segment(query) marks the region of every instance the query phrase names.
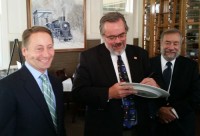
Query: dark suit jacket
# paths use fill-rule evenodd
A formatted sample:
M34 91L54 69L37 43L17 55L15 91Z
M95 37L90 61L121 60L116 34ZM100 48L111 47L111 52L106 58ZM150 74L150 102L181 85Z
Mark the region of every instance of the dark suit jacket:
M76 72L72 91L74 99L79 102L87 104L86 118L85 127L85 136L122 136L123 127L123 111L121 106L122 104L121 99L112 99L107 102L108 98L108 89L114 84L118 82L114 68L111 58L110 53L107 49L103 43L97 46L86 51L81 53L80 59L80 63L78 67ZM127 45L126 52L127 57L130 69L132 81L137 83L141 82L143 78L147 76L150 72L148 56L147 52L141 48L136 46ZM137 127L140 135L144 136L146 135L144 129L147 130L148 128L146 123L149 118L148 113L147 99L135 97L135 101L138 112L138 123Z
M32 75L26 67L27 66L23 66L20 70L6 77L0 81L0 136L65 136L64 121L63 98L63 94L62 90L63 90L61 82L49 75L49 78L55 95L56 101L57 115L58 123L57 121L58 126L57 133L52 122L51 116L49 112L48 107L45 100L43 95L37 83Z
M157 101L157 108L159 109L160 107L168 105L173 107L176 111L177 112L180 119L177 120L168 124L163 125L159 124L159 128L156 130L158 131L160 130L163 136L165 135L163 134L173 133L166 136L170 136L180 135L185 136L194 136L194 127L195 129L194 120L194 110L198 105L200 101L200 83L198 75L198 65L196 62L184 57L180 56L176 59L175 63L172 78L170 90L170 95L168 99L161 99ZM151 64L154 71L157 72L162 78L161 62L161 58L162 57L158 56L151 59ZM166 86L162 86L162 88L166 90ZM167 130L168 132L164 131Z

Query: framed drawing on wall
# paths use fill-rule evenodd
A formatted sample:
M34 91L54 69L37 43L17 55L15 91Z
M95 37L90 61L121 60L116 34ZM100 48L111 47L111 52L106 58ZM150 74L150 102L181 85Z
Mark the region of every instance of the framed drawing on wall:
M50 29L53 35L54 39L54 44L55 50L58 52L73 51L80 51L85 49L86 41L86 20L85 13L86 15L85 8L85 0L26 0L27 4L27 24L28 28L38 25L40 26L44 26Z

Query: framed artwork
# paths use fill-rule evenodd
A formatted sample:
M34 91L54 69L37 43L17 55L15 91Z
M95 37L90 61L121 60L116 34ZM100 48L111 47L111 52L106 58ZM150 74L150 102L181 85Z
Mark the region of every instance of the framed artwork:
M85 9L86 1L84 0L26 0L27 4L27 24L28 28L38 25L40 26L44 26L50 29L53 35L54 39L54 45L56 52L75 51L80 51L85 49L86 41L86 19L85 15L86 13Z

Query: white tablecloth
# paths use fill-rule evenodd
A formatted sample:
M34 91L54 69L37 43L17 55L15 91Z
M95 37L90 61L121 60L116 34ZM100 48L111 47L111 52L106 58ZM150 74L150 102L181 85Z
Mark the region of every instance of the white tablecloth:
M69 78L67 79L62 82L63 86L63 91L66 92L71 92L72 88L72 82L71 78Z

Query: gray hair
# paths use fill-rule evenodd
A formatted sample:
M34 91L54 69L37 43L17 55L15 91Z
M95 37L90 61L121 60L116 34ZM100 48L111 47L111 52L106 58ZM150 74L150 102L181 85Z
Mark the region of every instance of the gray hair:
M163 31L160 37L160 41L163 41L164 36L168 34L172 34L176 33L180 35L180 44L182 44L182 34L181 33L178 29L174 28L170 28L172 29L168 29L164 31Z
M121 19L124 23L125 29L127 33L128 29L129 29L125 19L123 15L124 14L122 14L118 12L110 12L106 14L100 19L100 24L99 27L101 36L102 34L103 36L105 32L104 28L104 24L107 22L116 22Z

